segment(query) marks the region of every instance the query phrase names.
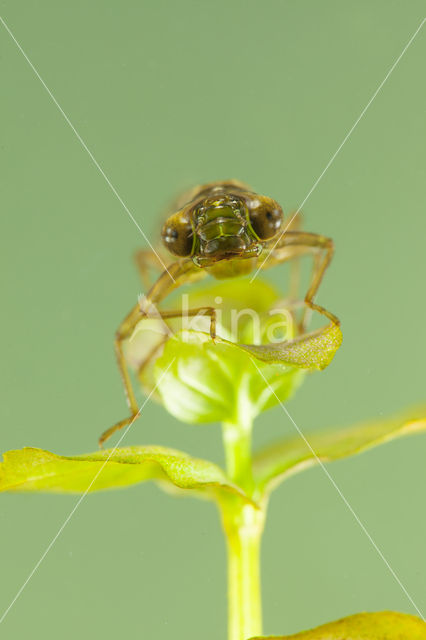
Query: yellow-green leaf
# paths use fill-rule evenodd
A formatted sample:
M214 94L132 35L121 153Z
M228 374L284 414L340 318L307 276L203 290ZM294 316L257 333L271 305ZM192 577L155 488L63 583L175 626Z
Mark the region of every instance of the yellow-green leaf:
M160 318L141 319L127 345L126 356L135 370L144 362L140 380L146 392L155 391L155 398L161 400L169 412L182 421L193 423L252 420L261 412L288 399L300 384L306 371L322 370L330 363L342 341L340 328L333 325L299 336L297 317L304 304L283 299L279 292L260 278L251 283L247 279L233 278L214 285L190 290L187 298L182 297L176 304L178 317L166 321L172 331L171 337ZM210 336L210 315L186 317L185 309L213 307L217 310L216 327L217 337L214 342ZM271 387L265 389L265 377Z
M382 612L378 613L363 613L351 616L313 629L288 636L268 636L268 640L426 640L426 623L419 618L411 615L393 612ZM253 640L267 640L267 637L250 639Z
M209 335L201 332L190 331L179 333L168 340L163 355L156 361L155 370L159 393L163 403L169 412L184 422L197 423L248 420L253 419L262 411L278 402L277 396L284 402L303 380L303 372L298 368L276 364L259 363L264 377L268 380L275 392L265 385L265 380L253 364L251 356L242 348L224 340L213 342Z
M254 458L254 474L258 492L262 493L270 491L289 475L299 472L320 462L326 462L343 458L357 454L365 450L399 437L426 431L426 407L412 410L411 414L401 417L385 419L358 424L348 428L336 428L328 430L304 434L312 449L306 444L301 436L297 434L293 437L289 437L278 442L257 453Z
M316 369L322 370L329 365L342 342L342 334L340 328L335 325L331 324L323 329L298 337L293 340L286 342L271 343L264 345L246 345L242 344L236 345L247 351L256 358L263 362L274 363L281 362L285 364L311 370Z
M260 412L288 399L303 380L303 370L322 369L328 365L341 343L341 333L339 327L329 326L322 332L315 332L290 341L264 345L239 344L220 338L213 342L207 333L195 331L182 331L171 337L166 344L163 353L155 363L155 376L162 401L169 412L182 421L199 423L254 419Z
M101 450L94 453L78 456L60 456L41 449L31 448L10 451L4 454L4 460L0 465L0 491L29 492L80 493L127 486L150 480L156 481L166 489L173 489L214 498L231 493L249 501L243 491L228 480L222 469L209 461L194 458L183 452L158 446L133 446L114 450Z

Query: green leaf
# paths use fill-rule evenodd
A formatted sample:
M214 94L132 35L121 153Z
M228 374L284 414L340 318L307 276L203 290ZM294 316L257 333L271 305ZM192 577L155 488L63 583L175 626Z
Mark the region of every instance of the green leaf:
M348 428L339 428L304 434L313 450L313 452L299 435L286 438L259 452L254 456L253 469L258 494L269 492L288 476L318 464L318 460L325 462L340 459L357 454L365 450L399 437L426 431L426 411L425 407L412 411L410 415L358 424Z
M179 318L167 321L174 334L164 342L165 333L161 333L159 319L145 319L139 323L126 349L126 356L136 369L144 354L154 353L139 378L147 391L155 390L155 395L175 417L185 422L198 423L225 421L250 422L261 412L289 398L302 381L305 371L323 369L330 363L342 340L342 334L338 327L331 325L322 330L295 337L295 313L299 305L281 299L278 291L260 278L251 283L245 279L233 278L219 284L190 291L187 301L181 300L181 305L186 309L213 306L217 309L217 338L214 342L209 335L210 318L206 315L189 320L188 326ZM267 388L262 374L274 389ZM153 352L152 346L159 343L160 348Z
M0 491L27 492L83 493L128 486L151 480L155 481L167 490L171 489L212 498L219 498L228 494L237 495L245 500L250 501L242 490L228 480L222 469L208 461L192 457L182 452L158 446L134 446L113 450L102 450L90 454L69 457L56 455L44 450L33 448L10 451L4 454L4 462L0 463Z
M270 388L265 388L265 381L255 367L249 354L238 346L224 340L212 341L208 334L192 331L187 333L182 332L170 338L165 347L163 355L157 360L155 374L163 403L170 413L184 422L199 423L229 421L251 420L264 409L274 405L277 400ZM292 367L260 363L264 375L272 384L275 391L282 401L286 400L301 382L303 375L301 371Z
M194 283L189 287L184 288L189 290L181 295L172 294L172 301L167 300L167 309L177 309L178 318L168 319L166 325L159 317L145 318L139 323L125 346L126 358L130 365L138 372L140 363L152 352L154 347L161 344L167 332L167 327L174 333L190 328L195 331L209 332L210 318L204 315L188 319L189 327L183 322L180 313L185 316L186 310L214 306L217 310L217 333L223 337L237 341L240 336L250 336L253 322L253 313L260 317L268 313L280 300L280 294L273 286L259 278L252 283L240 278L231 278L225 281L211 285L203 284L201 288ZM156 385L152 375L152 367L148 364L144 369L142 381L149 391ZM151 359L151 366L161 353L159 350Z
M291 341L266 345L255 345L237 344L218 338L214 343L207 333L191 331L180 332L169 339L162 355L155 363L155 376L162 401L169 412L182 421L196 423L223 421L243 421L252 420L262 411L288 399L303 380L303 369L322 369L330 362L341 341L341 333L339 327L333 327L320 334L315 333Z
M291 341L264 345L237 345L241 348L247 351L256 358L264 362L274 363L281 362L291 365L310 370L318 369L321 370L325 368L329 365L342 342L342 333L338 326L331 324L324 329L301 336Z
M313 629L288 636L268 636L269 640L426 640L426 624L419 618L411 615L393 612L381 612L379 613L360 613ZM265 640L267 639L258 637L250 640Z
M201 307L214 303L217 308L225 312L222 316L221 321L227 323L228 318L226 312L233 309L241 310L246 309L252 309L258 313L265 313L274 306L275 303L282 298L282 294L271 284L259 277L251 282L244 278L233 277L222 281L217 281L212 284L206 284L204 281L197 289L192 285L188 292L188 297L189 307ZM246 316L245 319L250 321L250 317Z

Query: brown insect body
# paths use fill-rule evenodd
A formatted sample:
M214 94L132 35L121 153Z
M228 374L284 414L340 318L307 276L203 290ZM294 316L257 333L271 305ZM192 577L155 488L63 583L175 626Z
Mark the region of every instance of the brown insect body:
M333 243L331 239L314 233L305 232L299 229L299 220L295 214L285 226L282 207L272 198L257 194L244 184L234 180L230 180L199 186L183 196L176 206L177 211L167 218L162 231L163 245L176 258L153 284L145 297L143 306L138 303L125 318L116 333L115 349L131 415L108 429L100 438L100 445L117 430L127 425L138 417L139 412L124 352L123 346L143 318L149 316L151 308L165 320L181 316L181 310L159 311L158 306L175 288L209 274L217 278L228 278L247 274L257 269L263 269L288 261L293 265L296 276L291 278L292 283L290 297L295 297L298 280L298 257L310 254L313 258L313 268L310 284L304 299L306 306L305 311L313 310L328 318L333 325L341 324L336 316L313 301L333 254ZM158 254L143 249L136 255L138 267L143 278L147 276L149 267L159 267ZM189 309L188 314L194 316L200 313L210 316L210 334L214 340L216 328L216 308L206 307L201 309ZM305 333L307 316L305 312L298 326L299 338ZM145 366L152 353L140 365L140 370Z

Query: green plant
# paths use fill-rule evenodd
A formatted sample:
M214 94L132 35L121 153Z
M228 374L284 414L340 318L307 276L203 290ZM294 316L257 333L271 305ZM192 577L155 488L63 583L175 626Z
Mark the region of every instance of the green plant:
M190 423L222 422L226 472L210 461L194 458L183 452L156 446L138 446L101 450L91 454L67 457L32 448L7 452L0 467L0 491L89 492L125 486L151 480L167 491L211 499L218 505L228 548L229 640L244 640L261 635L260 546L270 493L285 479L311 466L347 457L398 437L426 430L426 419L420 409L402 417L310 434L308 438L295 434L261 451L252 453L251 439L254 419L263 411L288 399L301 383L307 372L328 366L341 342L340 329L332 325L326 332L307 335L295 340L271 346L248 346L253 327L251 318L247 317L240 327L237 336L230 334L228 318L225 313L221 320L220 337L215 343L203 330L178 331L168 339L161 355L152 359L141 380L147 392L157 398L176 417ZM414 616L385 612L373 614L360 614L290 638L322 639L395 640L401 638L426 639L426 624ZM259 281L250 285L241 281L232 281L192 294L192 304L201 304L204 299L221 295L224 310L238 304L242 309L249 303L262 316L264 328L270 320L266 312L279 300L279 294L268 285ZM135 341L130 350L138 349Z

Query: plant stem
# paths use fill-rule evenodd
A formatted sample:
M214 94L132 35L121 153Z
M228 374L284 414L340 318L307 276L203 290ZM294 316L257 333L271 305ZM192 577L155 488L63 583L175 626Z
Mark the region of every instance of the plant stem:
M235 497L222 504L222 515L228 550L228 626L229 640L244 640L262 634L260 574L260 546L264 520L264 511ZM251 425L224 423L223 430L227 468L230 479L242 488L250 495L253 488L251 449Z
M249 494L253 487L252 464L251 445L252 423L239 424L227 422L223 424L223 438L225 453L227 473L229 478L241 487Z
M263 512L248 504L243 505L235 503L232 509L227 509L224 518L224 526L227 539L228 555L228 640L245 640L262 633L260 576L260 544L263 525Z

